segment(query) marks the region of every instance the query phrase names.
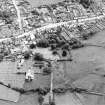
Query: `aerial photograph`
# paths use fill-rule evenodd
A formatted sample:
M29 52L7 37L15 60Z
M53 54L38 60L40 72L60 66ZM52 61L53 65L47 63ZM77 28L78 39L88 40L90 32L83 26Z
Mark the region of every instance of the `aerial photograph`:
M0 0L0 105L105 105L105 0Z

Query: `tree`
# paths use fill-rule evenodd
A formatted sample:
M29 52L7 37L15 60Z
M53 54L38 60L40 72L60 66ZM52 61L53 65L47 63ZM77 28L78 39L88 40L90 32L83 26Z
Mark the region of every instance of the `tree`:
M43 73L47 74L51 74L51 68L50 67L46 67L43 69Z
M65 6L64 2L58 2L58 5L61 6Z
M39 95L38 99L39 105L42 105L44 100L43 96L41 95Z
M63 50L62 55L64 57L68 56L67 55L67 51L65 50Z
M39 13L35 10L33 10L31 11L32 15L38 15L39 17Z
M53 4L50 6L54 9L56 9L57 6L54 4Z

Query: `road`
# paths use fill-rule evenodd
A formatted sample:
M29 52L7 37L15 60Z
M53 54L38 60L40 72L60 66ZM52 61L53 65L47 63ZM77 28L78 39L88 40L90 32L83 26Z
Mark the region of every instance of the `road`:
M21 21L20 11L16 3L16 0L12 0L14 6L17 12L18 19L19 25L20 30L22 30L22 26Z

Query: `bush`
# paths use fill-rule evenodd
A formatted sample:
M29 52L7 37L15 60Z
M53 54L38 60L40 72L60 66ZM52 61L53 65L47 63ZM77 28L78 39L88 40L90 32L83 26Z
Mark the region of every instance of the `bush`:
M54 4L53 4L50 6L54 9L56 9L57 6Z
M24 55L24 59L27 60L31 57L30 56L29 52L25 52Z
M38 98L38 103L39 101L40 105L42 105L42 104L44 100L43 96L41 94Z
M4 51L4 56L8 56L9 52L8 51Z
M0 48L0 53L4 53L4 49L2 48Z
M49 44L53 44L57 42L56 41L55 39L49 39Z
M54 101L52 102L48 103L51 105L56 105Z
M77 25L78 30L81 32L84 30L80 24L78 27Z
M93 34L94 36L96 32L91 32L87 33L83 32L81 36L81 39L86 40L93 36Z
M16 91L22 93L20 94L24 94L26 91L22 88L13 87L12 89Z
M46 66L43 70L43 73L47 74L51 74L51 68L47 67Z
M97 33L95 32L90 32L90 34L91 36Z
M4 19L6 24L11 24L13 22L10 11L3 11L2 13L1 11L0 17L2 17L3 21Z
M30 47L30 49L32 49L36 48L36 45L35 44L31 44Z
M58 5L61 6L65 6L64 2L58 2Z
M37 47L45 48L49 47L49 42L46 40L41 40L37 43Z
M38 15L39 17L39 13L35 10L34 10L30 12L33 14L31 15Z
M72 49L75 49L80 48L85 46L81 43L76 43L78 44L74 44L72 47Z
M59 41L59 44L58 42L57 47L61 47L66 44L65 43L64 41L63 41Z
M66 89L64 88L58 88L53 90L54 93L59 93L57 94L61 93L65 93L66 91Z
M83 39L81 40L85 40L89 39L89 35L87 33L83 33L81 37Z
M35 53L34 58L33 56L33 60L38 61L42 61L44 59L42 54L38 53Z
M4 57L1 53L0 56L0 62L4 61L3 60L3 56Z
M36 92L40 95L46 95L48 92L48 90L40 88L36 89Z
M69 42L69 46L70 45L76 44L78 40L74 38L71 38Z

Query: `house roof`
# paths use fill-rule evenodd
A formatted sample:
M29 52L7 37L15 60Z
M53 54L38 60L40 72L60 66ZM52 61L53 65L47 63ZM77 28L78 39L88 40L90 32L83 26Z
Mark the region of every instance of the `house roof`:
M56 3L64 1L65 0L27 0L32 6L33 7L37 7L41 5L47 5L52 4L56 4Z

